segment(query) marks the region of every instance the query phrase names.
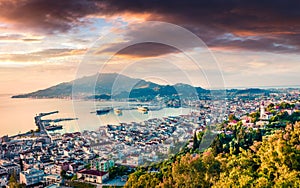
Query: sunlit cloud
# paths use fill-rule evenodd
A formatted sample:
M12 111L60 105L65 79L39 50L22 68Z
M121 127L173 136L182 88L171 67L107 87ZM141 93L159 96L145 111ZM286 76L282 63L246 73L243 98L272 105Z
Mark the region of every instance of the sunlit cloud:
M21 63L28 62L31 64L36 64L37 62L40 63L51 58L68 57L68 56L81 55L86 52L86 49L46 49L46 50L28 53L18 54L2 54L0 58L0 66L6 65L4 66L7 66L10 61L13 67L17 62L17 64ZM24 66L26 65L25 63Z

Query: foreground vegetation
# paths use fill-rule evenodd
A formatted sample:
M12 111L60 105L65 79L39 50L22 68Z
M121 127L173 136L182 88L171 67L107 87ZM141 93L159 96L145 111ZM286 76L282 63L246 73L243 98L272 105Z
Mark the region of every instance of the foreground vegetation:
M224 134L217 136L213 142L212 146L203 152L191 149L191 150L186 149L172 158L160 164L153 165L147 168L140 168L134 173L130 175L125 187L300 187L300 121L293 124L287 124L284 128L273 131L271 135L267 135L259 130L246 130L242 127L234 126L235 131L232 137L229 137Z

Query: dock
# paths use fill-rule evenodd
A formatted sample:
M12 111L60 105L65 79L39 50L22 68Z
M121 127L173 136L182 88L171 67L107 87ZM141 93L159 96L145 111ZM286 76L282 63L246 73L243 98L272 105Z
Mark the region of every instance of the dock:
M46 116L59 113L59 111L51 111L53 112L40 113L34 117L35 123L38 128L41 132L46 132L50 130L54 130L62 129L62 126L57 126L57 128L55 128L55 125L50 125L50 122L54 122L55 123L63 121L67 121L78 120L78 118L67 118L49 119L41 119L45 116Z

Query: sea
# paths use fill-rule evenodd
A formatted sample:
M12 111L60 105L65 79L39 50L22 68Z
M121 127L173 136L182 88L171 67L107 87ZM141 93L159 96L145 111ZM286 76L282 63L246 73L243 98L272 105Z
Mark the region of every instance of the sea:
M21 133L27 132L31 130L36 130L37 128L34 122L34 116L42 112L60 111L58 113L46 116L42 119L74 118L78 118L78 120L57 122L58 125L63 125L63 129L60 131L61 133L88 130L96 130L100 127L109 124L114 124L136 122L142 122L148 119L182 115L190 113L190 109L186 108L166 108L151 110L147 113L143 113L135 109L131 108L138 105L143 105L147 106L148 104L142 104L135 102L105 101L79 100L61 99L42 99L20 98L11 98L11 95L3 94L0 97L0 136L7 135L12 136ZM105 108L106 107L111 107L123 109L121 114L117 114L113 111L107 114L101 115L96 114L97 109Z

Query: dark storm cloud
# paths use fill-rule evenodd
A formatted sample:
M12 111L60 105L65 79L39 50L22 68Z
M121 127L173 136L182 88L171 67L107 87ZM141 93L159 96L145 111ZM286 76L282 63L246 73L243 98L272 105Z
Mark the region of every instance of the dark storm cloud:
M289 1L279 0L253 0L249 1L229 0L190 0L188 1L178 0L105 0L101 1L85 0L22 0L18 1L0 1L0 14L2 19L21 27L30 27L51 33L58 31L63 32L68 30L81 24L85 24L84 18L89 15L110 16L128 14L134 16L140 14L148 14L147 20L156 20L169 22L183 26L195 33L210 46L217 47L284 52L299 52L300 42L299 38L300 30L300 1L294 0Z
M116 7L113 9L115 13L121 12L142 13L144 12L151 13L148 19L153 20L158 20L167 21L178 24L187 28L196 33L199 37L205 41L208 46L215 47L220 47L241 49L258 50L277 52L299 52L300 42L299 38L300 30L300 1L281 1L277 0L273 1L259 0L243 1L223 0L201 1L197 0L191 1L171 0L157 1L155 0L146 2L138 0L123 1L119 3L115 0L106 1L109 7ZM228 38L217 39L227 34L232 34ZM256 38L249 38L249 36L256 36Z
M119 42L110 43L105 46L104 45L102 50L95 52L98 54L105 52L118 53L116 54L136 57L153 57L167 54L172 53L176 53L197 47L199 47L198 41L194 41L194 38L189 35L184 35L181 30L177 30L172 27L168 27L161 22L148 22L145 24L132 24L125 29L121 30L121 34L123 38L123 42L117 41ZM179 42L178 38L179 40L185 43L180 43L181 49L176 49L180 46L172 46ZM162 41L168 41L168 45ZM157 41L162 43L156 43Z
M48 33L53 33L59 31L66 31L79 24L83 24L82 20L79 18L83 18L88 15L94 13L98 10L96 7L95 2L87 0L23 0L0 0L0 19L9 24L14 24L17 28L31 29L41 31Z
M179 52L178 50L174 48L167 45L155 43L151 43L147 42L148 43L143 43L131 45L117 52L117 54L122 55L134 57L153 57L166 54ZM98 54L100 54L104 52L116 52L116 49L118 49L119 44L113 44L103 50L99 51Z

